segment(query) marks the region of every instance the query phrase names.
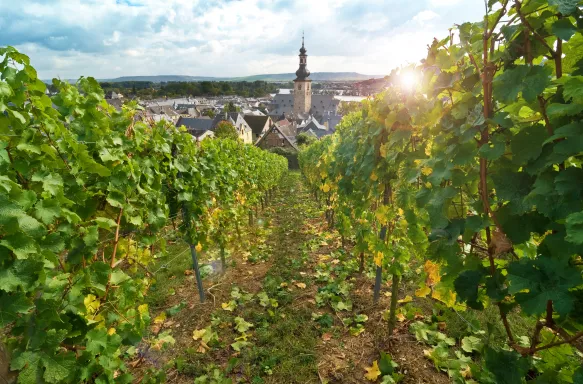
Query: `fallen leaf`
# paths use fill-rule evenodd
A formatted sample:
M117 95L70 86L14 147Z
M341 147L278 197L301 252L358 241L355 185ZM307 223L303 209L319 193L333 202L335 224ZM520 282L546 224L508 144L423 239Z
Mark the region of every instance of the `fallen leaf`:
M405 304L403 303L408 303L413 301L412 297L409 295L406 296L406 297L400 300L398 300L398 303Z
M306 284L301 282L295 284L298 288L303 289L307 288L306 287Z
M159 315L154 318L154 323L157 324L163 324L166 319L166 312L161 312Z
M330 333L324 333L322 336L322 340L324 341L328 341L332 338L332 334Z
M184 273L184 275L189 276L193 274L193 271L191 270L185 270Z
M401 313L399 313L396 315L396 319L400 322L404 322L406 319L406 317Z
M372 365L371 367L364 367L367 372L365 375L365 378L370 381L376 381L381 374L377 361L375 360Z
M202 329L200 330L194 330L193 332L193 336L192 336L194 340L198 340L202 338L206 333L207 332L206 329Z

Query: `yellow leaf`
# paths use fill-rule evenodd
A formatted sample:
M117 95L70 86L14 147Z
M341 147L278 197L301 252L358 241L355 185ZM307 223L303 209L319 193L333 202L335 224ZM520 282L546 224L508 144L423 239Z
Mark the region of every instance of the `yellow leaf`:
M406 319L406 317L401 313L399 313L396 315L396 319L400 322L404 322Z
M381 157L386 158L388 148L387 143L385 143L380 146L380 153Z
M371 367L367 367L364 369L368 372L365 374L365 378L370 381L376 381L381 374L377 361L375 360L372 365Z
M142 315L143 315L148 313L148 304L141 304L143 305L138 306L138 312Z
M468 364L465 368L460 371L461 374L464 379L467 379L472 377L471 369L469 365Z
M402 303L408 303L413 301L412 297L409 295L407 295L404 299L398 300L398 303L404 304Z
M100 306L100 302L95 295L91 294L88 294L84 299L84 303L88 315L92 315L96 313Z
M399 208L398 209L398 214L402 216L404 215L404 213L403 209Z
M107 334L111 336L112 335L116 333L116 329L114 328L110 328L107 333Z
M154 318L154 323L157 324L161 324L165 321L166 317L166 312L161 312L159 315Z
M194 340L198 340L202 338L206 333L208 331L205 329L201 329L203 330L194 330L193 332L193 336L192 336Z
M381 206L376 210L375 215L380 224L383 225L388 223L388 219L389 209L387 206Z
M431 294L431 288L430 288L426 286L415 291L415 295L418 297L422 297L422 298L426 297L430 292Z
M327 173L325 171L321 171L320 175L322 179L325 179L327 177Z
M377 266L380 267L382 266L383 257L383 253L380 251L379 250L374 258L374 261Z
M378 179L378 177L374 171L373 171L371 175L370 174L370 179L373 181L377 181Z
M235 309L237 305L235 301L233 300L229 301L231 302L226 303L222 303L221 305L222 309L228 311L232 312Z
M195 248L197 252L201 252L202 250L202 246L200 242L198 242L198 243L195 247Z
M437 283L441 281L440 270L439 265L429 260L427 260L424 266L425 271L427 274L427 278L426 285L431 286L435 285Z
M426 176L430 175L433 171L433 169L429 167L423 167L421 170L422 174Z
M456 303L456 293L454 292L448 291L442 292L439 290L434 289L431 297L446 304L449 307L453 307Z
M324 193L328 193L330 190L330 185L327 183L326 183L320 187L321 189Z
M306 288L306 284L302 282L299 282L295 284L298 288L303 289L304 289Z

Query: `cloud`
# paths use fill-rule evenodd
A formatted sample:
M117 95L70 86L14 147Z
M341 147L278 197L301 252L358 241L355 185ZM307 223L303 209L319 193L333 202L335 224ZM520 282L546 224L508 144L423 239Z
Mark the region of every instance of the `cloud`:
M393 67L422 58L432 38L445 36L451 24L482 18L483 0L185 0L20 0L0 2L0 45L14 45L30 56L42 77L76 78L81 75L109 78L124 75L180 74L218 76L240 76L262 73L295 72L302 30L305 30L307 48L309 53L308 65L311 71L355 71L371 74L388 73Z

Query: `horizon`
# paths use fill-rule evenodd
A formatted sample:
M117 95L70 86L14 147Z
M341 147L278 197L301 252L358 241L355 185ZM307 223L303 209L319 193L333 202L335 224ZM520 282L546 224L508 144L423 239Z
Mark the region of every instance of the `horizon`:
M41 78L77 79L81 76L109 79L128 76L186 76L238 78L259 75L292 73L297 69L302 30L305 30L305 45L308 51L308 67L311 72L352 72L375 76L387 75L392 69L421 60L433 38L444 38L454 24L469 20L479 20L485 12L481 0L427 0L408 2L404 0L338 1L326 0L313 4L306 0L244 0L233 2L214 0L210 2L175 0L161 3L155 0L68 1L24 0L16 4L0 3L0 26L4 32L0 36L0 45L11 45L30 56ZM194 73L198 75L157 75L171 68L174 73ZM287 28L294 23L298 28Z

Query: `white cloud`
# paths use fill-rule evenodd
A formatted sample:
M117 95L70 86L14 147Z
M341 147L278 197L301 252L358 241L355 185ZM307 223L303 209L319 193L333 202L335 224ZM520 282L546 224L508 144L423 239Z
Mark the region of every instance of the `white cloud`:
M306 45L309 55L308 66L312 72L333 71L354 71L370 74L385 74L396 66L419 60L434 37L444 37L452 24L482 18L483 0L243 0L235 1L213 0L131 0L132 5L116 0L21 0L17 2L0 2L0 45L13 44L30 56L41 77L75 78L82 75L104 78L122 75L176 74L218 76L242 76L261 73L279 73L296 71L302 29L306 30Z
M109 46L113 45L119 42L121 37L121 33L118 31L114 31L112 37L107 39L104 39L103 42L104 45Z
M439 18L439 16L436 12L429 10L425 10L418 13L418 14L413 17L413 20L418 22L420 24L424 24L428 21L438 18Z

